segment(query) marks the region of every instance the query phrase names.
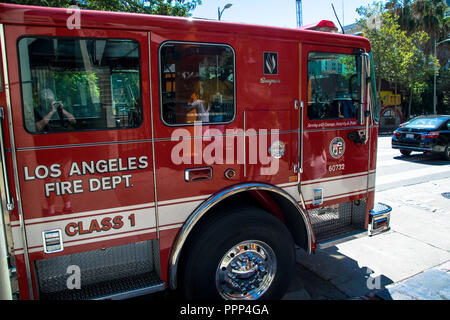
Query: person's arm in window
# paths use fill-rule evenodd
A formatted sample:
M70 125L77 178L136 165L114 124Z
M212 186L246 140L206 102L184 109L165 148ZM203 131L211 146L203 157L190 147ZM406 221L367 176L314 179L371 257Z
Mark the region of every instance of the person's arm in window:
M40 132L41 131L47 126L50 120L53 116L56 111L56 109L52 103L52 109L46 115L42 116L35 110L35 118L39 119L36 123L36 131Z
M61 103L61 107L63 115L65 115L70 123L73 124L77 123L76 122L76 120L74 116L69 112L65 109L64 109L62 104Z
M55 101L51 103L52 108L49 113L48 113L39 120L36 123L36 130L38 131L42 131L48 124L50 120L53 116L55 112L58 112L60 117L62 117L66 116L69 122L73 124L77 122L73 115L63 108L63 103L59 101ZM34 115L38 118L40 118L40 115L36 114Z

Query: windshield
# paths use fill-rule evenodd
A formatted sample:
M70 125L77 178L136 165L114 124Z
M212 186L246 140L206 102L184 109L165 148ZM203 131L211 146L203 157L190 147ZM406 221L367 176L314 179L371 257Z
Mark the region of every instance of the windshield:
M439 126L447 119L443 118L421 118L423 119L419 119L413 120L404 127L408 128L430 128L428 129L440 127Z

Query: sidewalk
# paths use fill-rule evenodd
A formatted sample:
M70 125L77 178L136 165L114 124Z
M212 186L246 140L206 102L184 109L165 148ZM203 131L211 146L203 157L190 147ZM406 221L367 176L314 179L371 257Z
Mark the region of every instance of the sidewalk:
M376 293L375 296L383 300L450 300L450 261L447 262L439 266L423 272L408 279L400 282L396 284L387 286L384 290Z
M446 192L450 192L450 178L379 192L376 196L376 201L386 203L393 208L391 215L391 230L378 235L354 240L325 249L316 251L316 254L309 256L299 249L297 253L297 262L324 280L328 281L349 298L362 297L376 292L378 297L384 299L449 299L450 277L448 272L450 257L450 200L441 195Z

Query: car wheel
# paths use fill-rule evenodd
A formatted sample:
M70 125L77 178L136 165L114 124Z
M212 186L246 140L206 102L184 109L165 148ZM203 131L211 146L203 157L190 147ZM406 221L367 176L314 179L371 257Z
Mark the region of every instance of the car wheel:
M181 286L185 299L232 300L281 299L286 291L294 270L295 256L294 243L288 230L277 218L262 210L254 208L249 208L232 213L224 214L219 218L204 225L201 230L196 230L196 236L190 244L185 256L184 269Z
M400 149L400 153L404 156L408 156L413 152L410 150Z
M445 160L450 161L450 144L447 144L447 146L445 148L443 156Z

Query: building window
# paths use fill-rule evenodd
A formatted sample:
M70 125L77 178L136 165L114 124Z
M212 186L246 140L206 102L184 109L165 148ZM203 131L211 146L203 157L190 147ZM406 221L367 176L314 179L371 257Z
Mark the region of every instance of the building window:
M312 120L343 119L349 119L356 118L356 111L360 98L360 78L358 64L358 59L355 55L351 55L323 52L311 52L308 56L308 101L307 110L308 118Z
M138 127L142 122L142 110L140 76L140 51L138 42L134 40L122 39L58 38L44 37L22 37L18 43L19 51L21 83L25 128L29 133L52 133L91 130L133 128Z
M206 124L228 123L233 120L235 112L234 88L234 52L231 47L224 45L167 42L160 47L160 68L161 114L163 121L168 125L187 125L199 122Z

